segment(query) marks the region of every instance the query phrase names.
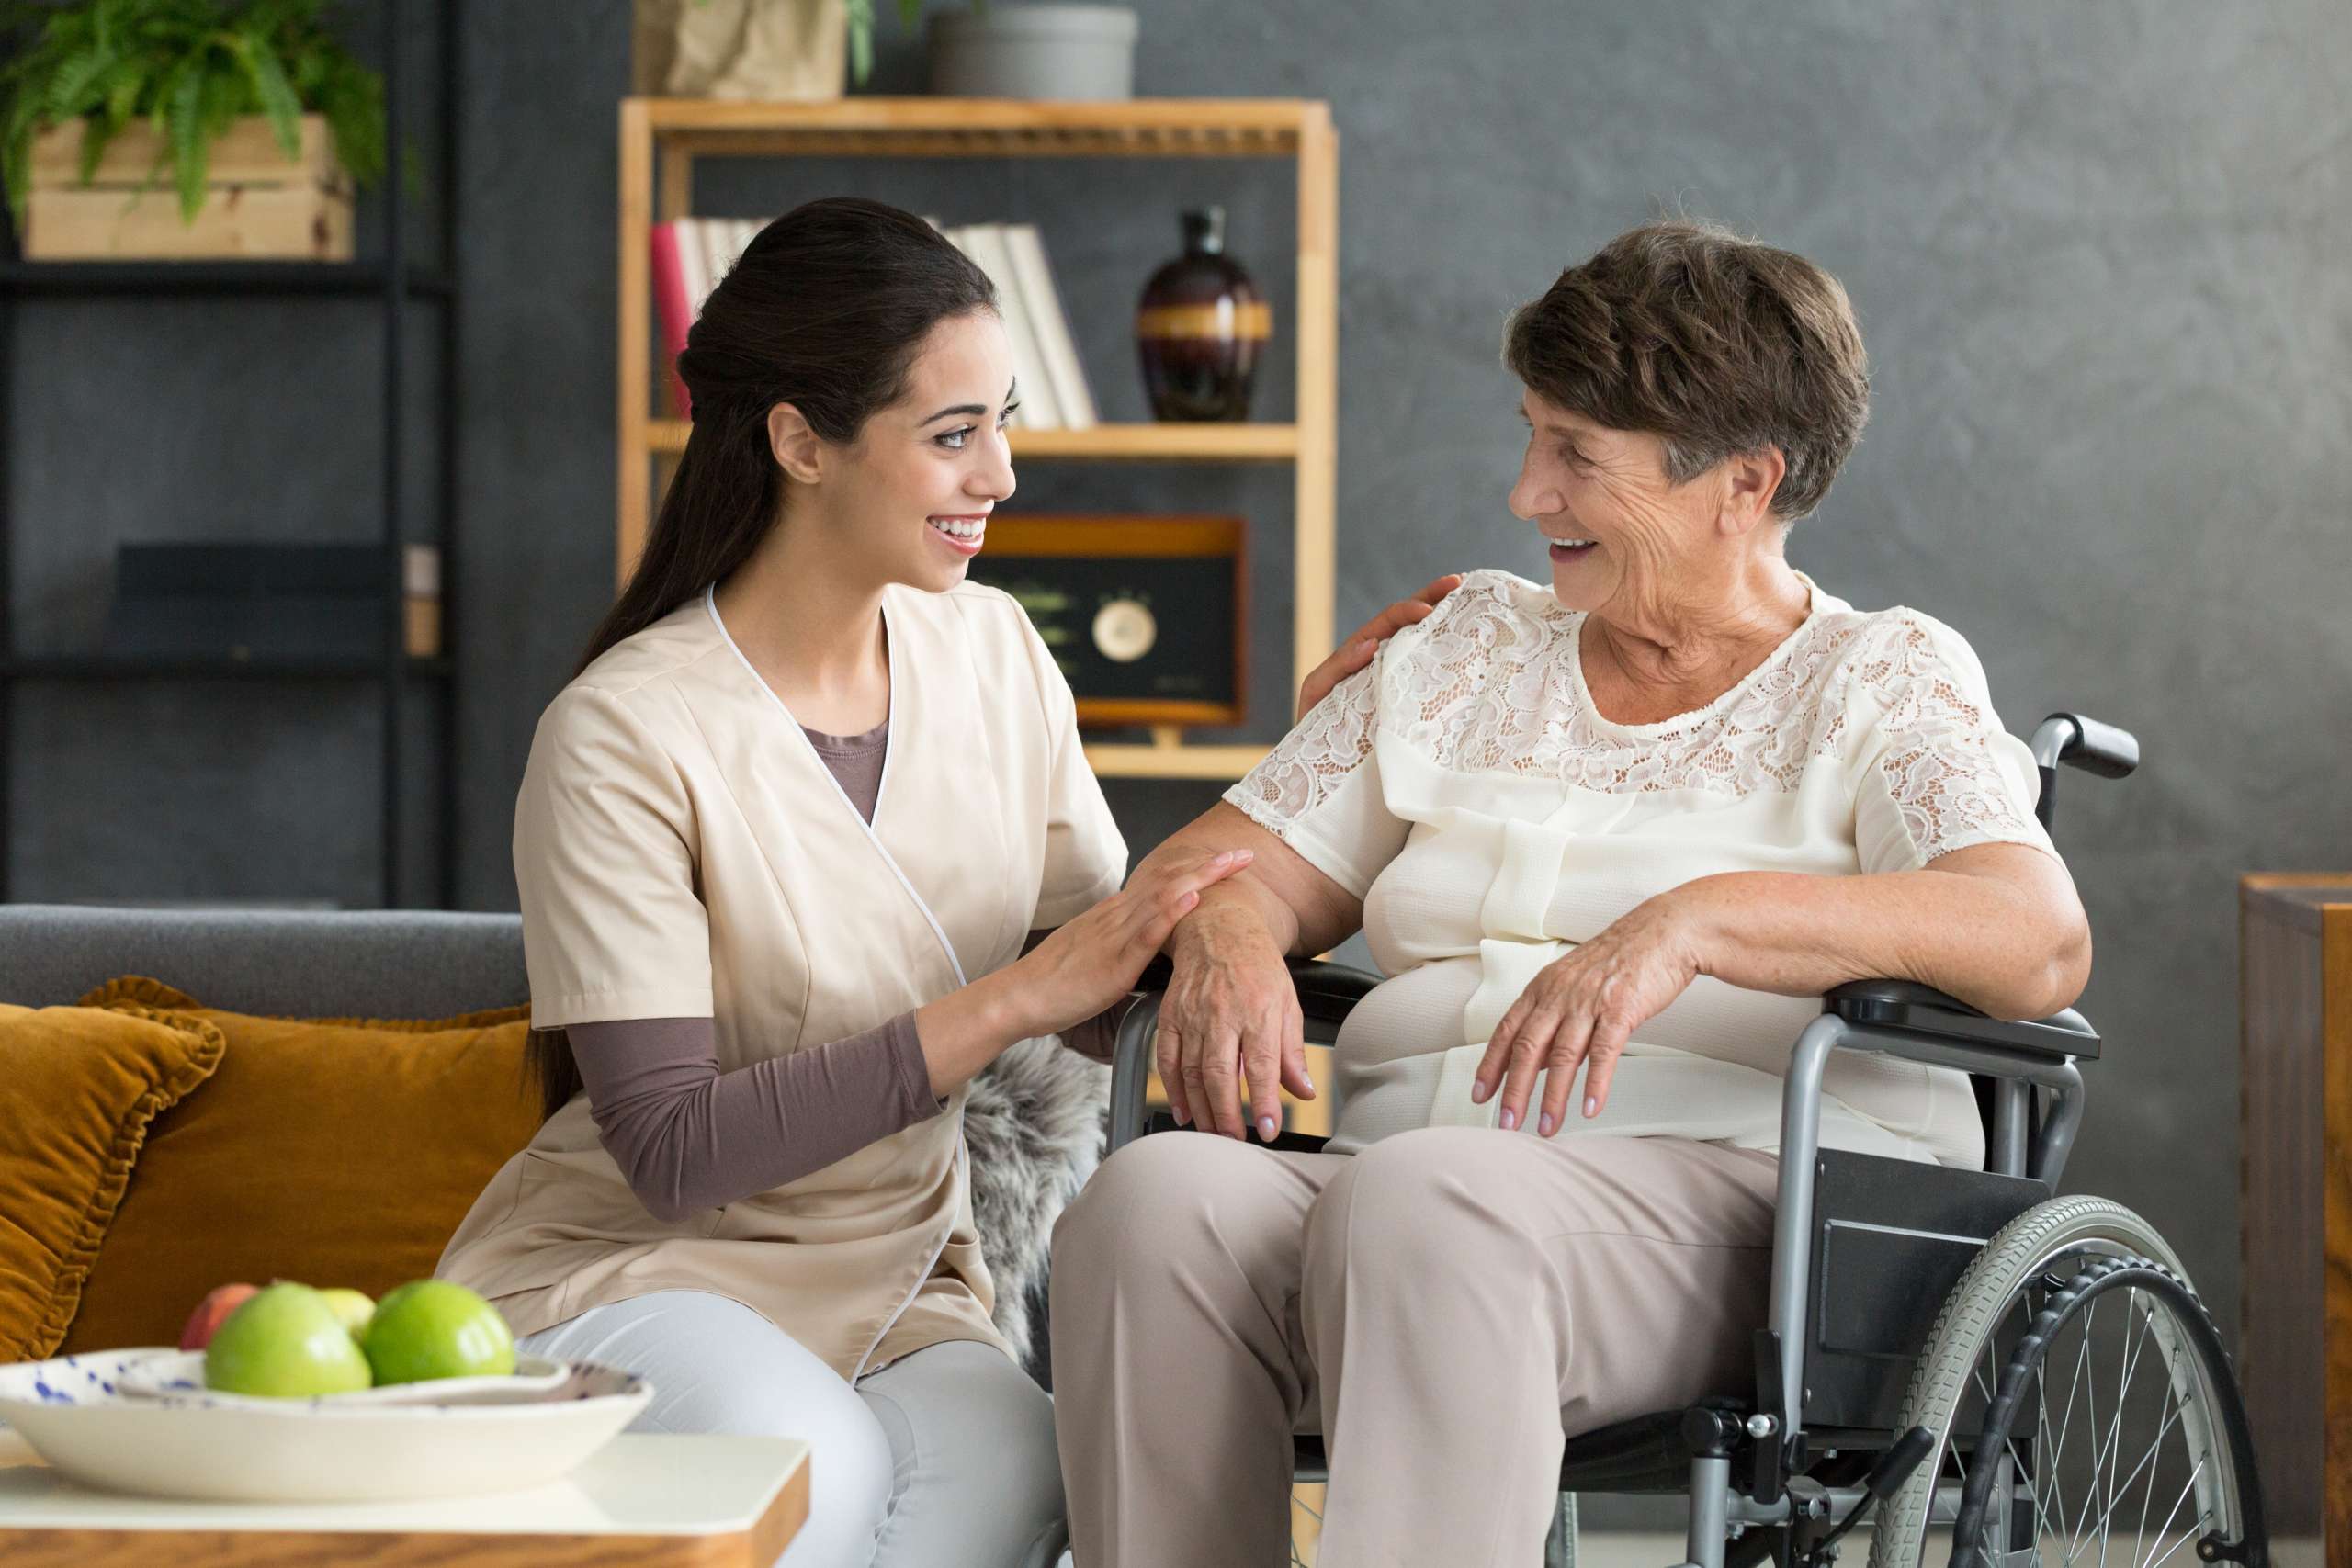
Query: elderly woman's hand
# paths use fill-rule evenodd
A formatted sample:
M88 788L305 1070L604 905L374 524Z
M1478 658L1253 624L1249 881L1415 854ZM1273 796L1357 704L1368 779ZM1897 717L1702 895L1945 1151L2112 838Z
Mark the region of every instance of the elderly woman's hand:
M1586 1066L1585 1116L1595 1116L1606 1102L1611 1078L1631 1033L1670 1004L1701 971L1691 924L1670 897L1660 897L1638 905L1595 937L1542 970L1498 1022L1474 1080L1472 1100L1482 1104L1501 1086L1500 1125L1507 1131L1521 1125L1537 1072L1546 1073L1538 1132L1548 1138L1564 1123L1567 1100L1580 1063Z
M1303 1019L1282 950L1250 916L1204 910L1202 917L1183 923L1170 949L1174 970L1157 1021L1157 1066L1172 1112L1181 1125L1197 1121L1201 1129L1244 1140L1252 1121L1262 1140L1271 1142L1281 1127L1280 1085L1305 1100L1316 1095L1304 1056ZM1244 1075L1250 1107L1242 1106Z

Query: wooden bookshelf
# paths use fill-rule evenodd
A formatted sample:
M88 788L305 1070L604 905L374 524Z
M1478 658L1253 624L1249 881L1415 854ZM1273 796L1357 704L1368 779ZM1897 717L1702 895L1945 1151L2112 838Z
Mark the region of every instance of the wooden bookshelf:
M1014 430L1011 439L1016 461L1290 463L1294 468L1293 685L1335 646L1337 254L1338 140L1326 103L1295 99L1153 99L1098 104L880 96L805 104L631 97L623 100L620 121L618 581L633 571L651 515L655 488L686 442L685 422L656 417L650 265L650 224L691 215L694 164L705 157L1230 157L1291 159L1296 166L1295 418L1289 423L1100 425L1089 430ZM1190 745L1178 729L1159 728L1148 743L1089 745L1088 759L1102 777L1234 779L1263 755L1262 745Z

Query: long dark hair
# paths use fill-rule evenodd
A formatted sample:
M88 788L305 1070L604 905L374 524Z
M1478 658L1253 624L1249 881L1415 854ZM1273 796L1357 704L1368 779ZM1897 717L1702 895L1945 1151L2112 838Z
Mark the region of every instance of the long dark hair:
M704 303L676 367L691 398L690 436L629 582L591 636L574 675L621 641L660 620L743 565L783 513L786 477L769 448L766 417L775 404L790 402L828 443L848 444L875 412L905 396L914 359L928 333L942 321L996 308L995 291L985 275L928 222L899 209L863 198L835 197L808 202L764 226ZM533 1031L526 1061L540 1088L544 1115L552 1116L583 1087L564 1031Z

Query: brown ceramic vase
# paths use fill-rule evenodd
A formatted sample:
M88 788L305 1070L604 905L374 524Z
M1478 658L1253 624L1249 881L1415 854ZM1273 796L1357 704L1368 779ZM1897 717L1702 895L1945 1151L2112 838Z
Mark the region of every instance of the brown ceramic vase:
M1184 254L1157 270L1146 287L1137 310L1136 337L1148 396L1156 419L1175 422L1243 421L1249 417L1257 366L1272 333L1271 308L1246 270L1223 253L1223 209L1183 212Z

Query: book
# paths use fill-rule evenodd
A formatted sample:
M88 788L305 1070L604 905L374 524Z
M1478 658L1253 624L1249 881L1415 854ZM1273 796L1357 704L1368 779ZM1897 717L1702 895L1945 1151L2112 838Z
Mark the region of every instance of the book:
M758 220L688 218L651 225L651 285L660 317L664 355L671 372L671 395L674 412L683 416L691 415L691 397L675 370L676 357L684 351L689 331L711 292L737 263L763 223Z
M709 294L723 277L727 264L723 246L716 242L714 226L708 220L684 220L699 265L698 287L693 297L694 313L697 318Z
M1012 422L1023 429L1091 429L1099 419L1038 230L1032 224L979 223L942 229L942 232L979 266L994 287L1012 354L1021 405ZM760 220L686 219L652 224L650 276L675 413L691 417L691 397L674 367L704 303L764 225Z
M651 226L650 282L662 341L663 365L669 378L671 411L680 418L691 414L691 398L675 367L679 355L683 354L698 300L689 295L679 223L662 222Z
M715 289L740 259L742 247L748 237L742 233L742 224L737 220L696 220L703 237L710 263L710 288Z
M949 237L988 275L996 290L1001 316L1011 343L1020 406L1012 422L1020 428L1041 429L1058 427L1062 421L1044 365L1038 343L1014 277L1003 223L979 223L949 230Z
M1037 341L1046 375L1050 381L1062 425L1072 430L1090 429L1098 423L1097 413L1073 340L1068 318L1056 288L1038 229L1031 223L1006 224L1005 237L1014 276Z

